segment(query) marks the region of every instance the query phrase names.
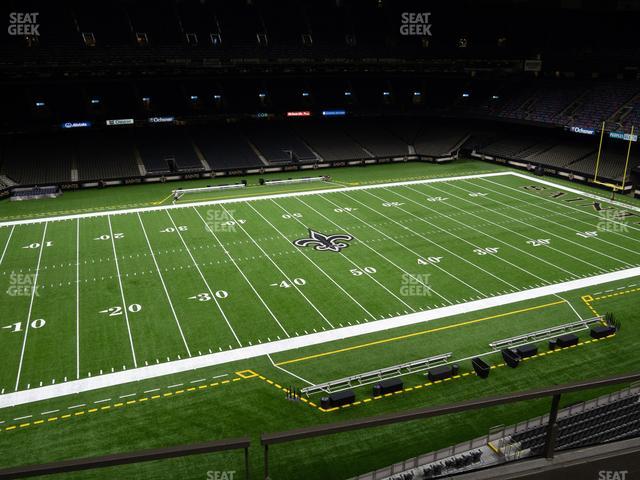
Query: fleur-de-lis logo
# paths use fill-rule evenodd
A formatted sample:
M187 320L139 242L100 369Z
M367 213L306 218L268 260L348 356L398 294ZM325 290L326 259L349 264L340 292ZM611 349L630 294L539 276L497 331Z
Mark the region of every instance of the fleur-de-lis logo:
M353 240L353 236L346 234L325 235L309 228L309 238L299 239L293 242L295 246L302 247L313 246L314 249L320 251L328 251L337 252L349 246L347 242Z

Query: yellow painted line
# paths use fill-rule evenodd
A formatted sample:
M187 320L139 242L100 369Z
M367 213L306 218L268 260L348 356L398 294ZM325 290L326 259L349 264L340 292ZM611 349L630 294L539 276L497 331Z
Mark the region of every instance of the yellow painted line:
M281 366L285 365L322 357L369 347L374 346L427 334L457 328L490 320L550 307L566 303L564 300L560 300L545 304L494 315L450 325L430 329L394 337L343 348L321 353L279 362L274 365Z

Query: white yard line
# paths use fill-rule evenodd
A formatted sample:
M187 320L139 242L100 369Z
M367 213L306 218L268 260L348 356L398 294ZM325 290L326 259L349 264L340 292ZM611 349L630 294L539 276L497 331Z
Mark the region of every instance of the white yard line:
M205 285L211 297L214 301L219 311L239 346L242 347L242 344L215 295L215 294L201 270L191 251L187 245L179 229L169 211L170 210L165 210L168 216L187 253L188 253L193 263Z
M180 322L177 315L160 269L154 252L151 246L149 238L145 227L141 217L140 213L137 213L138 218L148 247L162 285L166 297L170 307L181 337L184 345L189 357L193 356L192 355L186 339Z
M507 185L496 184L508 189L554 203L555 205L567 207L587 214L592 215L591 213L586 211L577 209L570 205L543 197L539 195L532 194L523 190L513 188ZM598 236L593 239L608 244L631 253L638 254L638 250L631 249L614 243ZM549 218L539 216L532 213L530 215L541 218L562 228L567 229L574 233L578 233L575 229L559 222L554 221ZM560 211L555 213L569 219L574 220L594 228L594 225L586 221L584 221ZM487 187L479 187L500 195L513 199L514 197L494 189ZM600 216L596 215L600 221L610 222L610 219L606 217L604 219ZM638 241L637 239L630 237L622 236L633 241ZM525 210L519 209L520 211L530 213ZM513 209L518 207L512 206L508 206ZM614 231L613 233L620 235L619 233ZM478 186L476 183L471 185ZM629 224L621 224L625 226ZM615 221L614 221L614 223L620 223Z
M252 283L247 277L244 272L237 263L220 240L195 207L193 209L202 221L205 227L205 230L209 231L216 241L233 264L254 293L276 323L287 337L290 337L290 335L256 289Z
M301 249L295 250L302 255L324 275L328 279L366 313L371 319L375 320L376 318L372 313L361 304L337 282L329 275L310 257ZM246 204L252 209L267 223L274 229L288 242L290 241L281 231L249 203ZM296 217L292 215L283 207L274 200L272 200L272 203L279 207L283 211L287 214L291 215L291 218L295 220L299 223L306 229L308 228Z
M587 246L548 231L536 225L530 225L523 222L515 217L511 217L496 210L495 213L506 218L510 218L515 221L529 226L546 234L560 239L584 249L588 250L592 252L628 266L629 267L634 266L630 263L622 260ZM572 228L550 219L519 208L515 206L509 205L490 196L490 200L501 205L525 214L530 215L558 226L570 230L573 234L578 233ZM489 192L499 195L510 197L508 195L488 187L480 186L470 183L473 187L477 187ZM453 184L453 187L461 190L465 192L470 192L466 189ZM567 253L563 252L566 255L583 262L588 263ZM481 207L487 210L493 211L490 207ZM601 268L589 263L592 266L601 270ZM637 254L639 252L633 252Z
M464 314L571 291L640 276L640 267L638 267L571 281L439 308L331 330L206 355L133 369L16 392L0 395L0 408L12 406L129 383L226 363L254 358L363 335L426 322L441 318Z
M544 185L551 186L557 189L567 191L584 197L593 199L603 203L614 205L625 209L640 212L640 208L629 205L585 192L561 185L540 179L530 177L513 171L512 175L534 182L540 183ZM541 199L558 206L558 202L540 195L533 194L524 190L500 184L487 180L487 182L530 196ZM595 217L602 222L603 219L600 215L565 204L564 206L580 213ZM634 227L627 223L618 221L610 218L605 218L604 220L633 230L640 231L640 228ZM579 218L568 215L561 212L557 212L566 217L587 225L593 228L593 224ZM640 242L640 239L625 236L615 231L610 232L622 236L636 242Z
M358 203L377 214L383 217L414 235L426 241L437 248L441 249L467 263L473 267L493 276L507 285L515 289L513 285L492 274L481 267L474 264L442 245L437 243L425 236L408 227L377 210L349 195L345 194L349 199ZM483 292L465 282L436 263L431 263L434 267L458 281L482 296L488 296ZM418 258L426 258L418 253L407 247L378 229L373 227L377 231L393 241L410 252ZM373 196L381 201L381 197ZM362 222L364 221L353 215Z
M25 350L31 319L32 311L37 289L37 284L39 276L40 265L45 244L45 239L48 225L48 221L44 226L38 257L36 270L32 287L31 295L26 324L24 327L24 332L23 340L19 362L15 387L16 392L18 390L23 364Z
M76 295L76 379L80 378L80 302L79 297L80 287L80 241L79 243L80 235L80 219L76 219Z
M2 265L11 239L14 232L15 226L16 225L13 225L10 231L8 238L4 247L2 255L0 257L0 265Z
M416 311L412 306L407 303L390 290L367 271L365 267L360 266L345 254L343 257L359 270L381 287L412 312ZM402 268L393 262L374 248L363 242L359 242L388 263L423 285L425 288L429 289L429 287ZM342 227L302 200L298 198L297 200L311 210L341 230L341 233L345 233L352 236L357 241L357 237Z
M563 272L573 278L578 277L574 273L546 260L498 238L494 235L488 234L480 230L475 229L475 231L483 235L491 238L498 242L523 254L531 257L537 260ZM452 204L448 204L447 206L468 214L473 216L477 219L484 221L528 240L532 239L518 232L479 216L473 212L464 210ZM469 203L474 206L478 205L461 197L453 195L449 192L437 188L438 192L447 194L457 199ZM410 190L425 197L429 197L430 195L411 187L405 187ZM604 273L604 269L594 265L590 264L588 265ZM446 217L455 222L464 225L465 223L453 218ZM418 205L423 206L420 203L399 194L403 198L408 199ZM512 217L504 216L511 220L520 223L524 223ZM552 249L564 255L564 252L554 248ZM490 210L489 208L485 208L496 214L500 214L500 212ZM582 260L574 257L573 258L582 262Z
M200 206L229 204L268 199L295 197L343 191L352 191L416 184L449 181L459 179L470 179L514 175L514 173L508 171L453 177L447 177L423 180L405 181L387 183L376 185L365 185L348 187L317 190L302 192L294 192L275 194L260 195L249 197L214 200L205 202L195 202L178 205L170 205L117 210L79 214L57 216L46 218L32 219L1 222L0 227L38 223L42 223L48 221L54 221L81 218L103 217L108 215L150 212L151 211L160 211L189 208Z
M122 304L122 310L124 314L127 329L128 333L134 366L137 367L137 363L133 340L128 315L128 306L126 302L122 283L121 276L117 254L115 245L115 241L111 221L111 217L107 216L108 223L114 258L116 268L119 287L121 296Z
M498 260L511 266L531 276L536 278L542 282L547 284L551 283L549 281L520 266L513 263L506 259L499 256L493 256ZM386 191L417 204L428 211L436 212L435 210L419 203L401 194L394 191L385 189ZM445 229L441 230L463 242L476 248L482 248L478 245L469 241L464 238ZM435 226L432 222L427 221L416 215L404 209L400 206L396 207L405 213L422 221L430 225ZM441 212L437 212L443 217L457 222L462 224L464 223L460 222ZM373 194L370 192L366 192L382 201L386 201L383 198ZM475 230L479 233L485 234L479 230ZM494 237L490 237L496 239Z
M316 313L318 313L321 317L331 328L335 328L333 324L329 320L317 307L314 303L310 301L306 295L302 292L298 286L280 267L271 257L253 238L244 228L241 223L236 220L226 208L223 205L222 208L231 220L235 221L237 226L241 229L250 240L276 268L285 278L289 283L304 299Z

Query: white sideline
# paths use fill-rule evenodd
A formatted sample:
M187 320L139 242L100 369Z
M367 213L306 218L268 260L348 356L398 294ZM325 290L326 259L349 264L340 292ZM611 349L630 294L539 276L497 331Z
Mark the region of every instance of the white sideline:
M118 385L135 381L140 381L180 372L263 356L343 339L430 321L450 316L459 315L584 288L634 277L640 276L640 267L628 269L522 291L400 316L267 343L180 360L87 378L0 395L0 409ZM0 223L1 227L142 212L167 210L207 205L223 204L339 192L433 183L511 175L628 209L640 212L640 208L620 202L613 201L600 196L517 172L501 172L388 183L266 195L172 205L79 214Z
M559 185L553 182L534 177L518 172L508 172L512 175L542 184L563 190L589 198L601 201L623 208L635 211L640 213L640 207L638 207L622 202L605 198L595 194L563 185Z
M208 201L204 202L194 202L175 205L163 205L159 206L96 212L20 220L0 222L0 227L40 223L48 221L58 221L83 218L99 217L113 215L154 211L160 211L184 208L200 207L210 205L236 203L267 199L285 198L295 196L317 195L327 193L367 189L384 188L407 185L473 179L510 175L514 173L508 171L452 177L448 177L420 180L405 181L377 184L314 190L310 191L260 195Z
M425 322L446 317L463 314L565 292L629 278L640 276L640 267L600 275L469 302L362 324L246 347L166 363L76 380L66 383L40 387L35 389L10 393L0 396L0 408L4 408L89 391L196 369L278 353L319 344Z

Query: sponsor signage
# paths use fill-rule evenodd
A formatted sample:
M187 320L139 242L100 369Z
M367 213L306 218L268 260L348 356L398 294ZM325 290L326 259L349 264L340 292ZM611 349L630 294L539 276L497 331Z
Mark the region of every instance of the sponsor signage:
M151 123L170 123L175 121L175 117L173 116L163 116L161 117L152 117L148 118L148 122Z
M130 118L126 119L118 119L106 120L106 125L110 126L125 125L130 125L134 124L134 120L133 118Z
M326 110L322 111L322 113L323 116L344 116L346 115L346 111L344 110Z
M91 122L87 121L82 121L78 122L66 122L61 124L61 127L65 129L78 128L86 128L92 126Z
M638 136L634 134L634 135L628 134L630 133L618 132L610 132L609 135L610 138L623 140L628 141L637 142L638 138Z
M311 112L309 111L289 111L291 112L287 112L287 117L306 117L311 116Z
M574 127L570 127L570 131L574 133L589 135L594 135L596 130L592 129L584 128L580 127L572 126Z

